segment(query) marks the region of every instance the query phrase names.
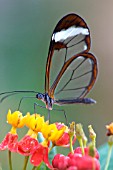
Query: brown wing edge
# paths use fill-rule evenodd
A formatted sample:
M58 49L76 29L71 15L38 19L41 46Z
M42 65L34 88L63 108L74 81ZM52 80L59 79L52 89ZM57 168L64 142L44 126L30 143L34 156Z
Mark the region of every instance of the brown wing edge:
M88 28L89 32L89 33L88 37L87 35L85 39L87 45L87 49L83 52L88 52L90 48L90 42L91 44L90 39L90 31L86 23L79 15L73 13L69 13L71 14L68 14L61 19L57 24L54 30L52 35L56 32L63 30L61 29L66 29L74 25L80 26L86 28ZM50 70L52 62L52 58L53 56L54 50L60 50L62 48L66 48L66 45L62 43L58 42L52 41L52 37L51 39L49 49L46 65L45 80L45 92L47 92L50 96L49 92L50 86L49 88L50 84L49 86L50 82Z
M92 54L90 53L84 53L82 54L76 55L69 59L63 66L61 70L56 78L49 91L49 94L51 98L54 98L54 92L58 83L66 70L68 67L73 61L74 60L81 56L85 58L86 59L91 59L93 63L92 65L93 65L92 73L93 73L89 84L86 91L81 97L82 98L86 96L92 88L96 80L98 72L98 66L96 57Z

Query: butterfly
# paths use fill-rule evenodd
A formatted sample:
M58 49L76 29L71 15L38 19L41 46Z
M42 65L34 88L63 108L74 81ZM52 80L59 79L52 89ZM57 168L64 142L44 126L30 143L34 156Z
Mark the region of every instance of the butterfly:
M91 53L89 53L90 48L91 44L90 31L85 21L81 17L76 14L72 13L70 13L62 18L57 24L53 32L51 37L47 60L46 64L45 77L45 92L41 93L33 91L19 91L5 92L0 94L1 95L5 94L7 96L5 96L0 100L2 101L9 96L17 93L24 92L22 93L27 92L36 93L35 97L39 100L43 100L41 101L44 102L46 107L49 111L53 109L54 104L58 105L73 104L79 103L88 104L95 103L95 100L94 100L90 98L85 98L85 97L89 92L92 88L97 78L98 68L97 60L95 56Z

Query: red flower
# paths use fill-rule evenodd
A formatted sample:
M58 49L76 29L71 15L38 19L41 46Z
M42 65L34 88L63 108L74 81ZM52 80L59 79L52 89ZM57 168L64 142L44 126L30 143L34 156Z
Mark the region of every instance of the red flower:
M4 150L8 149L9 150L12 152L17 152L18 143L17 139L18 141L18 135L17 134L13 134L9 132L9 134L8 132L4 139L1 143L0 145L0 149L1 151Z
M95 169L96 170L100 170L100 164L98 160L98 159L92 157L87 155L82 156L81 154L76 153L74 154L69 154L68 156L70 157L69 162L68 166L69 164L69 168L70 166L74 166L78 168L78 170L90 170Z
M74 166L70 166L70 167L65 170L78 170L78 168Z
M78 153L73 153L75 154L70 153L70 154L67 155L69 156L65 156L61 154L59 154L55 155L55 156L52 162L53 167L57 169L58 170L90 170L94 169L96 170L100 170L100 164L98 160L99 159L94 158L90 156L86 155L83 156L82 154Z
M70 139L70 137L68 131L69 130L65 131L61 137L57 140L56 139L55 144L56 146L69 147L70 143L69 145ZM55 123L58 130L61 130L64 126L65 125L57 122ZM75 134L73 141L73 145L74 144L76 140L76 136Z
M74 151L74 153L78 153L82 154L82 152L81 147L77 147ZM88 157L89 153L89 147L85 147L84 150L85 155L87 155ZM94 152L95 150L95 156L93 156L97 159L99 159L99 154L96 148L95 148Z
M69 144L69 134L66 132L64 132L64 133L60 139L55 142L55 145L58 146L65 146Z
M23 155L28 156L32 154L33 152L34 154L34 152L37 148L39 145L38 141L34 138L30 137L32 136L26 135L24 135L26 136L22 138L18 143L18 152Z
M39 166L42 161L45 163L48 168L52 169L53 167L50 165L48 155L48 147L45 147L40 144L39 143L38 147L32 155L30 159L31 164L33 164L35 166Z
M67 169L69 160L69 157L67 156L65 156L61 154L57 154L56 156L55 154L54 160L53 158L52 163L53 167L59 170L63 170Z
M58 130L61 130L64 126L64 124L57 122L55 123Z

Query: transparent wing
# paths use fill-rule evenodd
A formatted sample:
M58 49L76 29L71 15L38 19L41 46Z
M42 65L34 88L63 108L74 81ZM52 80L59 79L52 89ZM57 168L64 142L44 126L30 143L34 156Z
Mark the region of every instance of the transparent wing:
M54 82L50 89L50 93L52 97L54 95L56 100L61 99L66 99L70 100L78 98L82 98L90 91L94 84L97 76L97 61L95 57L95 56L90 53L83 53L80 55L76 55L72 57L66 62L65 63L62 68Z
M74 56L79 54L86 53L89 51L90 47L90 34L89 29L87 25L83 19L79 16L75 14L69 14L65 16L59 21L54 30L51 38L48 56L46 65L45 84L45 93L46 91L49 95L49 96L54 98L54 93L51 87L56 78L68 60ZM71 68L70 66L69 70Z

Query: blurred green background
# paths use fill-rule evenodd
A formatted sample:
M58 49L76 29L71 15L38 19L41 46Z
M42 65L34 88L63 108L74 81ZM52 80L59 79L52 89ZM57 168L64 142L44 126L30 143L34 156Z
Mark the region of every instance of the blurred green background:
M74 120L76 123L81 122L87 134L87 125L92 124L97 134L97 144L98 146L102 144L106 141L106 132L105 125L113 121L113 52L113 0L106 1L106 0L101 1L95 0L96 1L87 0L83 1L83 0L36 0L0 0L0 92L16 90L33 90L41 92L44 92L45 68L50 39L53 30L57 22L65 15L69 13L73 12L79 15L84 18L88 25L91 31L92 44L91 51L97 57L99 66L99 72L98 79L95 86L88 96L96 100L98 104L92 105L72 105L63 107L67 113L68 121L70 122ZM9 107L13 111L17 109L19 100L22 95L19 95L10 97L0 104L0 142L10 128L6 123L6 114ZM33 106L34 100L28 100L24 101L21 107L21 111L25 113L30 110L33 114ZM64 114L52 111L51 114L51 120L64 122ZM0 160L2 165L5 163L4 169L6 170L6 159L7 152L0 154ZM38 108L37 112L46 115L47 111L43 109Z

